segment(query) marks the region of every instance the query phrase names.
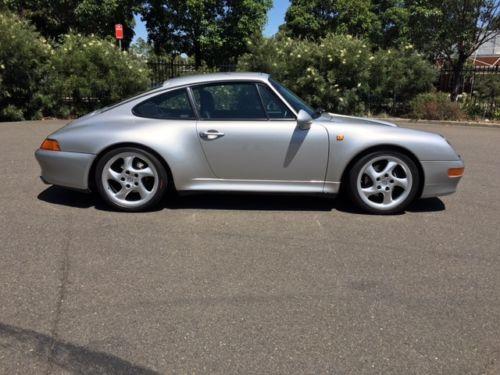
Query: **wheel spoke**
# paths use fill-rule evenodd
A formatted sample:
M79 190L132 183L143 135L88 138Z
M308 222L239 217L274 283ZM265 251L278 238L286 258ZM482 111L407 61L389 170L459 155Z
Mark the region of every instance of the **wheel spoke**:
M146 188L142 182L141 180L135 190L140 194L141 198L142 199L143 199L149 196L152 192L146 189Z
M375 170L372 164L371 164L365 169L365 173L369 176L373 183L375 183L376 179L380 176L380 173Z
M383 192L383 204L389 204L393 202L392 194L392 190L388 190Z
M128 190L124 187L122 187L122 189L116 193L114 194L115 198L122 200L126 200L126 198L130 192L129 190Z
M134 168L134 172L138 174L141 178L144 177L154 177L154 174L153 170L149 167L145 167L147 168L136 170Z
M117 172L110 168L108 168L106 176L107 176L107 178L115 181L121 183L120 177L121 179L121 174Z
M395 161L389 160L386 166L382 172L382 174L391 174L392 176L392 173L395 168L398 164Z
M123 158L124 162L123 167L125 169L132 169L132 164L134 157L135 156L127 156Z
M393 177L395 187L396 186L398 186L406 190L408 187L408 183L409 183L407 178L401 178Z
M373 195L378 193L379 192L376 187L375 185L365 188L362 188L361 190L366 197L369 197Z

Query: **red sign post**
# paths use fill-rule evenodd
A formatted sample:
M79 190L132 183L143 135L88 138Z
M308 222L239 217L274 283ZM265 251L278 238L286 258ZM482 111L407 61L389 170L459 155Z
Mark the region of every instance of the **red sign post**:
M121 24L116 24L115 27L115 38L119 40L123 39L123 25Z
M121 51L121 41L123 38L123 25L121 24L115 24L115 37L118 41L119 43L119 47Z

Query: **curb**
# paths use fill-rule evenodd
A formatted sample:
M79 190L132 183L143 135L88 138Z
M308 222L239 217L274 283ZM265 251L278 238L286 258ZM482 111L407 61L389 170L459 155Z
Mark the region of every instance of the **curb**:
M387 121L397 123L401 123L413 125L436 125L455 126L470 127L493 128L500 128L500 123L473 122L465 121L453 121L431 120L417 120L402 118L393 118L390 117L386 118L375 118L382 121Z

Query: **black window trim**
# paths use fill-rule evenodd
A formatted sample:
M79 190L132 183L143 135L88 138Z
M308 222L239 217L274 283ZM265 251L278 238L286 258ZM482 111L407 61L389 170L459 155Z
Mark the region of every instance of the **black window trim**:
M262 99L258 86L258 84L262 84L267 86L274 93L276 92L270 85L263 81L255 80L220 80L222 81L198 82L200 83L191 84L187 86L188 91L188 95L192 101L192 105L194 109L198 121L296 121L295 113L285 101L280 97L276 95L277 99L278 99L288 107L291 112L294 116L294 118L269 118L267 112L264 107ZM254 85L259 97L263 112L267 116L264 118L215 118L206 119L201 117L195 104L194 95L191 89L198 86L208 86L226 84L232 84L234 83L249 83Z
M137 117L158 120L168 120L189 121L198 120L197 112L196 107L190 97L190 91L187 86L181 87L173 88L170 90L163 91L155 95L151 96L144 100L136 104L132 109L132 114ZM173 93L177 91L181 91L183 90L186 92L191 110L194 116L186 118L172 117L154 117L141 115L136 112L136 107L150 100L159 96Z
M259 84L255 82L254 84L255 88L256 91L259 98L259 101L261 105L261 107L263 111L266 116L267 120L269 121L270 118L268 113L267 112L266 108L264 105L263 99L261 93L260 94Z

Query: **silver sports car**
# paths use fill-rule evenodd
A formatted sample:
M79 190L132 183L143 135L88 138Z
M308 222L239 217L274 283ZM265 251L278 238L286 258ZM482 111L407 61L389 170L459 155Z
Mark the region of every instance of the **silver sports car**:
M220 73L171 79L158 88L112 106L91 113L72 122L49 136L35 153L41 168L41 177L44 182L71 188L98 192L109 205L120 210L135 211L148 209L159 202L168 188L184 191L228 191L335 194L344 190L360 208L372 213L388 214L402 211L416 198L453 194L464 171L464 163L447 141L440 135L397 127L391 123L360 118L317 112L288 89L264 73Z

